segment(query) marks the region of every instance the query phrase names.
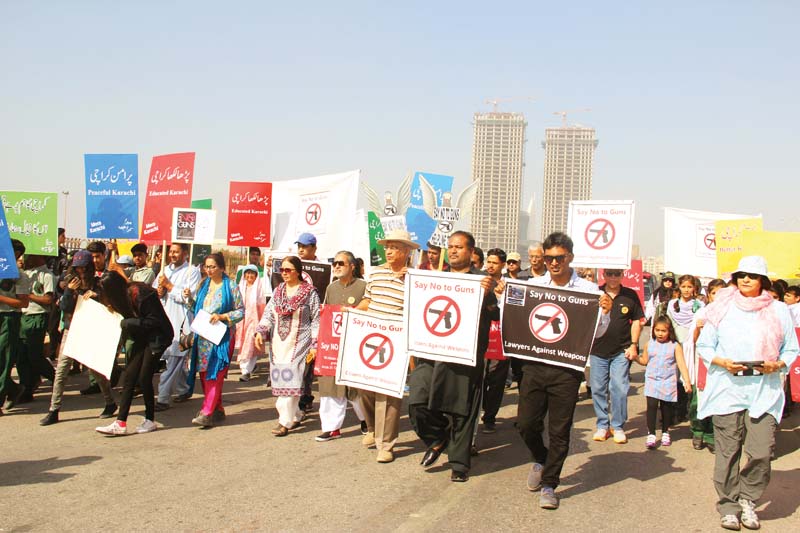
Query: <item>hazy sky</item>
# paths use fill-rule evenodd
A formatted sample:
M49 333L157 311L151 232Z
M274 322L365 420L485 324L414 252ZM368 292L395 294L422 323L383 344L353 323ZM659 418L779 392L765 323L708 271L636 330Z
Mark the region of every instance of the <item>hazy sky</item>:
M600 141L595 160L594 199L634 199L637 203L636 239L645 254L663 253L663 205L764 215L766 230L797 231L800 227L797 196L800 108L798 1L680 1L656 6L649 2L401 2L141 2L129 3L0 0L0 154L3 189L70 190L68 233L85 234L83 153L139 153L140 174L146 177L153 154L197 151L194 197L213 197L224 208L228 181L304 177L358 168L376 190L393 189L407 171L418 170L454 175L459 192L469 180L473 112L490 110L485 99L532 96L537 100L502 104L500 110L523 112L528 119L524 206L532 193L541 196L544 128L561 123L552 111L591 108L592 112L571 114L570 121L596 127Z

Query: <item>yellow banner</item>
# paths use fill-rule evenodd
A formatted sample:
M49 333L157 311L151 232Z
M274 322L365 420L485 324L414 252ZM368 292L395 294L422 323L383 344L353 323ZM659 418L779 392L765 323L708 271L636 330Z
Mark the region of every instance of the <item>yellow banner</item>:
M761 232L763 228L763 221L761 217L732 220L719 220L715 222L715 240L718 277L726 279L735 271L742 256L742 236L745 231Z
M764 232L744 231L742 238L742 256L759 255L765 257L767 262L769 277L773 279L785 279L791 283L800 279L800 232Z
M126 255L132 255L131 248L140 241L137 240L125 239L117 239L118 254L119 256Z

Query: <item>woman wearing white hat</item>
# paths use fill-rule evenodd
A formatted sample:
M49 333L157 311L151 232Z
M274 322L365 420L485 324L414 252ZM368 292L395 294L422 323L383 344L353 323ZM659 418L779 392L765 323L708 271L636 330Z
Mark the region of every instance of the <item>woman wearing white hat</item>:
M739 531L740 524L749 529L758 529L760 525L754 504L763 493L770 479L770 460L776 426L780 422L785 399L780 379L798 355L798 342L789 311L785 304L775 301L767 291L771 285L764 257L750 256L742 259L732 277L737 286L719 290L713 303L707 307L705 325L696 345L697 352L708 367L707 384L699 403L698 418L713 416L714 434L716 448L714 482L719 499L717 505L721 518L721 527ZM749 459L740 470L739 465L743 450Z

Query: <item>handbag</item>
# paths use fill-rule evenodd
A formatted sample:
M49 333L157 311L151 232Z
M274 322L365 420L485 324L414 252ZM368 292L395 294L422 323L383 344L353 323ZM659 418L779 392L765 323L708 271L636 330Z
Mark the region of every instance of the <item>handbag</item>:
M179 350L182 352L186 351L192 348L194 340L194 334L191 330L187 333L184 332L184 326L187 320L187 316L186 314L180 326L179 345Z

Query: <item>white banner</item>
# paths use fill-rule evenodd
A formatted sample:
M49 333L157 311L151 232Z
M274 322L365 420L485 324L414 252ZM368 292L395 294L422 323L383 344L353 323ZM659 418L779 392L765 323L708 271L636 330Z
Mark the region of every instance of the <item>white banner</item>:
M273 179L273 217L274 239L273 250L289 253L295 253L296 249L295 241L300 234L306 232L314 234L317 238L317 256L323 260L333 257L339 250L350 250L358 257L369 258L368 232L365 248L358 246L358 233L365 224L362 220L364 214L358 212L357 203L359 190L360 170L355 170L331 175L279 181Z
M626 269L630 267L633 238L634 210L635 206L633 201L570 201L570 205L567 231L574 243L574 259L571 265L582 267Z
M395 397L402 398L407 374L409 357L406 347L403 324L401 320L378 318L366 312L351 310L345 313L341 335L335 380L336 384L349 386Z
M677 275L688 274L715 279L717 272L715 222L719 220L735 220L747 218L753 218L753 215L746 215L701 211L673 208L665 208L664 266L667 271L674 271Z
M214 241L214 236L216 221L216 210L211 209L177 208L173 208L173 212L171 228L172 242L202 244L212 244Z
M410 356L431 360L456 363L475 367L480 314L483 297L483 291L480 285L482 276L466 274L410 269L405 278L405 295L404 318L407 345Z
M64 355L76 360L92 369L109 379L117 355L117 351L121 333L120 322L123 316L111 312L103 305L91 299L85 300L81 295L78 299L63 349Z

